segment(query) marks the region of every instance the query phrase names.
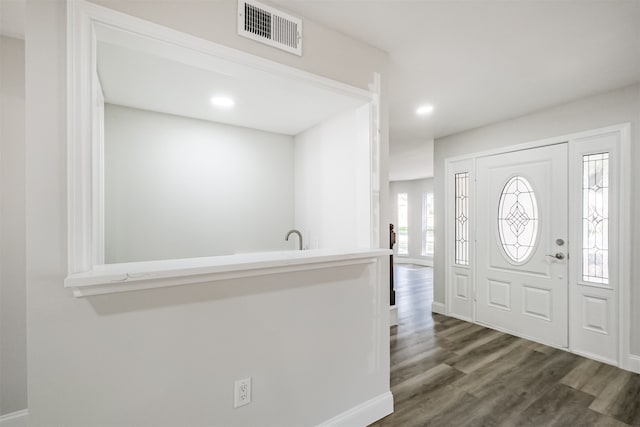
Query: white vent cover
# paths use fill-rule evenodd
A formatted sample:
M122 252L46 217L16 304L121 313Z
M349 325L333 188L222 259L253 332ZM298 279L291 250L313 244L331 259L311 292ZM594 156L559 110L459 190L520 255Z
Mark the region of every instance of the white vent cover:
M302 56L302 20L287 14L271 7L252 0L238 0L238 34L280 49L292 53Z

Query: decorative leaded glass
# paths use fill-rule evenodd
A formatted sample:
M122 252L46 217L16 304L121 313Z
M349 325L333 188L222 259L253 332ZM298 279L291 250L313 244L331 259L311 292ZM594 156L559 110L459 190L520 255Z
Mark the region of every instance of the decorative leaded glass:
M609 280L608 258L609 252L608 248L609 214L609 153L583 155L583 179L582 192L583 204L582 249L583 253L582 274L584 281L607 284Z
M539 218L538 217L538 208L534 192L529 182L523 176L513 176L505 185L501 194L498 206L498 228L501 244L505 253L510 260L523 264L534 251L537 239Z
M454 177L455 181L455 264L469 266L469 238L468 233L469 227L468 223L469 219L469 206L468 187L469 175L467 171L463 173L456 173Z

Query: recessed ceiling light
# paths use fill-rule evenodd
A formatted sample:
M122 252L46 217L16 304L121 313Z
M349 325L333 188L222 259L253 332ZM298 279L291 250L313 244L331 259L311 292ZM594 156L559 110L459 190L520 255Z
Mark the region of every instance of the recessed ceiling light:
M235 104L234 100L228 97L222 96L215 96L211 98L211 102L214 106L222 108L230 108L234 106Z
M421 115L425 115L429 114L433 112L434 108L432 105L423 105L419 107L418 107L416 111L416 114Z

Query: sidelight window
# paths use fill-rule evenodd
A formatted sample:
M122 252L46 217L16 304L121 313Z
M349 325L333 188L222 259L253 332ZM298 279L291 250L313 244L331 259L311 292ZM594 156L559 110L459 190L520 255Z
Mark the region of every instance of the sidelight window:
M455 264L469 266L469 172L456 173L454 177L455 181Z
M584 281L605 284L609 283L609 158L609 153L583 155L582 215L582 275Z

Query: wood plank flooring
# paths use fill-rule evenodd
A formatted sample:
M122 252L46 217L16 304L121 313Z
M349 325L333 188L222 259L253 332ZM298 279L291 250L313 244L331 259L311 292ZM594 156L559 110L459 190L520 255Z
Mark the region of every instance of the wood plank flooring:
M431 313L432 269L408 265L396 265L396 283L399 324L391 329L391 386L395 403L395 412L373 425L377 426L550 426L640 426L640 375L635 374L556 349L456 319Z

